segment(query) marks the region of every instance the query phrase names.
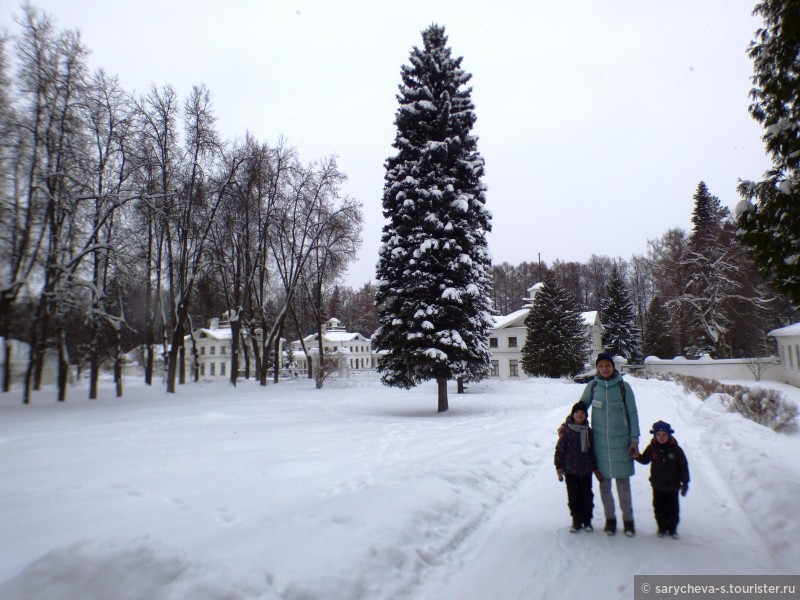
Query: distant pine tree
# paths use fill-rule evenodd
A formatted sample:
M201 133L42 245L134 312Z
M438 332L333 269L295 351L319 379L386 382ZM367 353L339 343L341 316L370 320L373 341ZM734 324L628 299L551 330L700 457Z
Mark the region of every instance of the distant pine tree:
M631 361L638 361L640 357L639 352L641 344L641 337L639 328L635 324L635 310L625 283L616 264L614 264L601 303L601 321L604 329L603 338L603 345L606 350L616 356L622 356Z
M760 182L743 181L738 190L744 199L737 205L739 234L741 241L751 249L762 274L771 280L776 289L788 294L795 306L800 306L800 194L800 137L797 132L800 125L800 3L796 0L764 0L755 6L754 13L763 17L764 27L756 31L756 39L751 43L748 53L754 64L752 103L748 111L765 129L763 140L772 159L773 166ZM755 206L750 205L750 198L758 201Z
M378 366L384 384L408 389L427 379L438 381L438 410L447 410L447 380L476 381L489 375L490 363L488 340L491 324L491 262L486 240L491 218L485 207L484 162L477 148L477 138L471 134L476 118L468 82L472 76L461 69L461 58L452 58L444 28L433 24L422 32L424 49L413 48L409 65L402 66L395 123L397 131L393 145L398 154L387 159L382 209L388 223L384 225L378 263L376 302L381 308L378 329L373 339L382 353Z
M544 280L543 285L535 297L533 305L526 320L527 332L526 340L522 350L522 370L529 375L557 378L563 376L572 376L582 371L588 351L588 344L584 324L577 301L557 282L552 274L548 274Z
M645 325L645 334L643 342L643 355L648 356L653 356L664 359L672 358L680 353L676 352L675 341L670 332L669 323L669 313L660 296L654 296L648 307Z
M722 206L720 199L710 193L705 183L701 181L698 186L694 196L694 207L692 217L693 230L689 242L696 248L700 248L717 237L723 219L728 213L728 209Z

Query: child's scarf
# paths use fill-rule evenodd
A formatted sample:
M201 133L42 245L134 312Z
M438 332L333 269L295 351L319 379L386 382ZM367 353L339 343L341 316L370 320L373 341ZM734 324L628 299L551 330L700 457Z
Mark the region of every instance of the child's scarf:
M586 453L589 448L589 428L588 424L578 425L571 421L571 419L567 421L567 426L573 431L580 433L581 447L581 452Z

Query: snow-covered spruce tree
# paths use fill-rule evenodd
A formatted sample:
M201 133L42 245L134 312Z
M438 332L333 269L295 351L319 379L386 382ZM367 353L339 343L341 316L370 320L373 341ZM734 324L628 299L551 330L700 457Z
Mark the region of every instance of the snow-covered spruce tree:
M748 111L766 129L763 138L774 167L767 171L760 182L743 181L738 190L744 198L737 207L740 240L751 249L762 273L769 278L777 289L788 294L795 305L800 305L800 5L796 0L766 0L756 5L754 13L764 18L764 27L758 30L748 52L754 63L753 87L751 94L753 101ZM751 198L756 200L756 206L749 205Z
M588 346L584 323L576 300L556 281L555 276L551 273L546 275L542 287L535 297L532 308L525 322L527 327L526 340L522 350L522 370L529 375L557 378L563 376L572 376L582 371L587 354Z
M641 344L641 336L639 328L635 324L635 311L626 285L616 264L614 264L601 303L601 320L604 329L603 338L603 347L614 356L622 356L631 361L638 361Z
M777 305L755 276L753 262L744 246L737 239L727 208L722 207L719 199L711 195L705 185L701 183L694 196L693 229L689 237L686 252L678 266L688 278L683 290L668 302L672 307L686 316L690 327L687 346L682 349L686 356L693 356L708 353L717 358L737 358L737 352L751 345L745 338L755 333L757 338L763 335L739 324L768 320Z
M471 76L460 68L462 58L452 58L443 26L432 25L422 32L424 47L411 50L410 65L402 66L395 123L397 131L393 145L398 153L387 159L382 212L388 221L383 227L377 272L376 304L381 306L379 327L373 339L378 351L384 352L377 365L385 385L409 388L432 378L438 382L438 411L448 410L447 380L477 381L489 375L490 359L488 340L491 323L491 263L486 240L492 217L485 207L484 162L478 151L477 138L470 133L476 120L468 82Z
M693 229L688 239L687 252L681 266L689 278L682 294L677 296L675 307L686 314L691 325L690 345L684 348L688 355L699 355L709 353L719 358L727 357L721 351L724 345L724 338L732 321L729 298L741 296L738 277L741 259L739 248L733 245L734 240L723 231L723 221L728 213L717 197L711 194L704 182L700 182L693 197L694 205L692 216Z

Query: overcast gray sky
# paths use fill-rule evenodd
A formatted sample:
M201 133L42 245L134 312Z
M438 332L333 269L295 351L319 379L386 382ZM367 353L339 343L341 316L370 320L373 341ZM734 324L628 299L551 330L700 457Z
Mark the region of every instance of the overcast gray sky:
M220 131L228 138L243 137L247 130L269 144L284 136L308 162L334 153L349 179L343 190L364 204L363 249L344 282L357 288L373 278L382 224L381 201L385 158L393 153L395 100L401 65L407 63L411 47L422 45L420 31L433 22L446 26L450 46L472 78L480 150L485 159L488 207L494 215L489 244L495 263L559 259L585 261L593 254L625 258L646 253L647 243L672 227L690 228L693 192L702 179L728 208L737 204L736 180L758 178L769 165L760 137L761 129L747 113L752 65L745 51L761 21L750 15L756 0L575 0L568 2L533 0L409 0L399 1L367 0L40 0L32 3L53 16L60 28L78 28L92 53L90 64L117 75L128 92L143 92L152 84L172 84L184 99L193 84L205 83L211 89ZM0 0L0 25L13 34L20 3Z

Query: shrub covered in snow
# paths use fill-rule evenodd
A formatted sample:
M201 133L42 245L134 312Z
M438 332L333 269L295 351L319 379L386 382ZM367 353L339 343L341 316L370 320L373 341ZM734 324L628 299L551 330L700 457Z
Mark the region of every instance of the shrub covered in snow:
M657 375L657 379L675 381L686 391L694 394L704 401L717 394L721 403L732 412L737 412L756 423L769 427L775 431L794 431L797 427L798 408L795 403L785 398L781 392L773 389L759 387L753 388L732 384L725 384L717 380L670 373L663 373Z

